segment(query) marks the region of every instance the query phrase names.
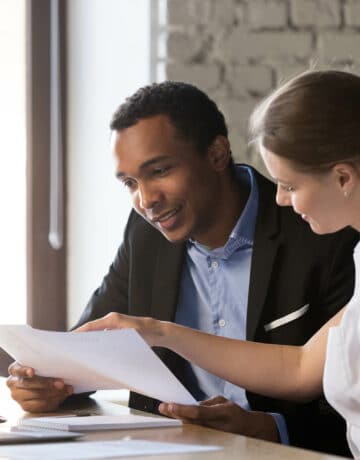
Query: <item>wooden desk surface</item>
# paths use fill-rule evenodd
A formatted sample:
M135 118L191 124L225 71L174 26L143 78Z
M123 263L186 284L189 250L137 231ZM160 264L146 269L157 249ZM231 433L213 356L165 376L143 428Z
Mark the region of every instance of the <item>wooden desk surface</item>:
M310 460L338 460L342 457L333 456L280 445L202 427L194 425L185 425L182 427L154 429L124 430L115 430L87 433L76 443L80 444L82 441L89 441L130 439L153 440L158 441L206 445L206 444L223 446L223 450L214 452L194 453L169 456L173 460L201 460L205 459L230 460L257 460L261 459L272 460L297 460L301 459ZM75 408L71 406L61 413L73 414L80 410L87 410L94 414L116 415L141 412L131 410L119 402L124 399L123 393L111 392L102 392L92 397L84 404ZM1 424L0 428L16 424L19 418L32 416L24 413L18 405L10 399L9 392L1 378L0 387L0 414L8 419L7 423ZM168 456L152 456L153 460L163 460Z

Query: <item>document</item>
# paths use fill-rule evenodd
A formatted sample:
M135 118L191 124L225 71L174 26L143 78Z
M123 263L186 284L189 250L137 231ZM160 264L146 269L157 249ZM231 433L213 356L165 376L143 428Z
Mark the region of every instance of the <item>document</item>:
M80 431L108 430L125 429L159 428L162 427L174 427L183 425L181 420L152 416L146 416L131 414L123 414L125 415L113 416L98 415L90 416L61 416L39 417L31 417L22 419L18 422L20 427L26 427L43 428L47 430Z
M136 331L131 329L85 332L57 332L34 329L26 325L0 325L0 347L4 348L12 357L22 364L34 368L37 375L48 377L56 377L64 379L65 383L72 385L75 393L79 393L100 390L125 388L162 401L183 404L198 404L189 392L164 364Z
M0 447L0 457L15 460L90 460L151 455L182 454L222 450L220 446L170 443L141 440L117 440L115 441L104 441L84 442L84 441L48 444L43 444L20 446L4 446Z

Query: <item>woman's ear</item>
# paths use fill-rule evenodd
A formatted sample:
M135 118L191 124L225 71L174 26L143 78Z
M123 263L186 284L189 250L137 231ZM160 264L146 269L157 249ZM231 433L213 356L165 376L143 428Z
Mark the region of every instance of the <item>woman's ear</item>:
M360 180L359 171L352 163L343 162L345 163L339 163L334 166L333 169L337 183L342 194L347 197L351 194L357 182Z
M223 171L228 167L231 156L230 144L228 139L224 136L220 135L215 138L215 139L208 149L207 155L211 165L215 171Z

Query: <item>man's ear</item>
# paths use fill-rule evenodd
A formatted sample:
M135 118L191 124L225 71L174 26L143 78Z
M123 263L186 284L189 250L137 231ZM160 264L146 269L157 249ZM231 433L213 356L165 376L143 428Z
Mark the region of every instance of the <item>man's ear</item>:
M215 138L215 139L208 149L207 155L211 165L215 171L223 171L228 167L231 156L230 144L228 139L224 136L220 135Z

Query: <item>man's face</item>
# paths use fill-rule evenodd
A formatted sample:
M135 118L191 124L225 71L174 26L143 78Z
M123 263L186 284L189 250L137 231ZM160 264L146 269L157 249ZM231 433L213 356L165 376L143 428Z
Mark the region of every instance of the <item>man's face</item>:
M203 155L196 151L195 147L181 138L167 116L159 115L141 120L134 125L119 132L113 131L111 139L111 144L116 164L116 174L119 179L129 191L135 210L146 220L157 229L171 242L178 242L183 241L191 237L206 244L207 240L207 235L216 221L214 217L216 204L219 175L214 169L208 155Z

